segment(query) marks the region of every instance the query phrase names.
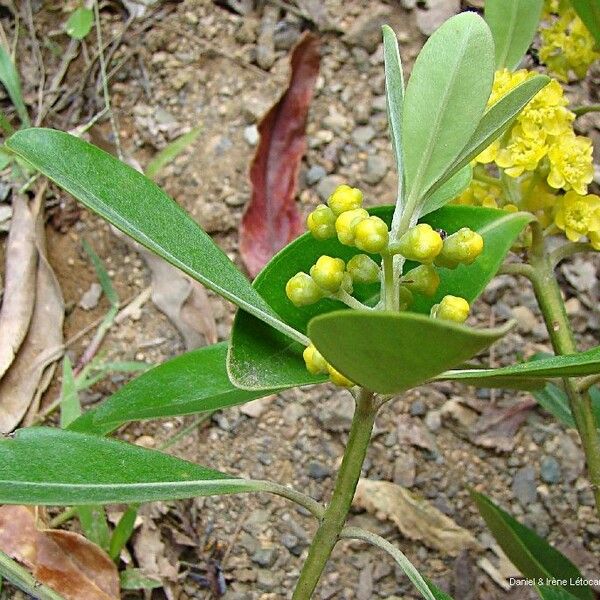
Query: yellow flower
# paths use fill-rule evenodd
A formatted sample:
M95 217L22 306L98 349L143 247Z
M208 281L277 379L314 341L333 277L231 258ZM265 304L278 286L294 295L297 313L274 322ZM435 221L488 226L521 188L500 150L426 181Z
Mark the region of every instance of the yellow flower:
M312 343L304 349L303 356L307 370L313 375L322 374L328 374L328 363Z
M343 375L332 366L333 365L328 364L327 367L329 373L330 379L334 384L343 387L351 387L355 384Z
M337 187L328 200L328 205L336 216L338 216L344 212L360 208L363 200L363 193L357 188L352 188L345 184L344 184Z
M525 134L520 125L516 125L513 129L508 145L499 151L496 160L496 164L505 170L506 174L515 178L520 176L526 171L532 171L536 169L540 161L546 154L548 150L545 140L542 136L530 137Z
M480 206L492 208L497 208L502 195L502 191L501 187L485 183L474 179L469 186L458 198L453 201L454 204L465 205Z
M594 249L600 251L600 232L589 232L588 236L591 244Z
M549 185L556 189L574 190L579 194L584 196L587 192L587 186L593 179L594 172L592 158L593 149L591 140L585 137L572 135L558 138L551 146L548 153L551 168L547 180Z
M310 275L316 284L323 290L333 293L337 292L340 288L342 284L345 268L345 264L343 260L338 258L334 258L323 254L310 269Z
M593 235L595 241L600 230L600 197L593 195L579 195L573 191L569 191L559 199L557 204L554 222L560 229L564 231L568 239L575 242L580 240L585 236ZM594 242L590 236L590 241Z

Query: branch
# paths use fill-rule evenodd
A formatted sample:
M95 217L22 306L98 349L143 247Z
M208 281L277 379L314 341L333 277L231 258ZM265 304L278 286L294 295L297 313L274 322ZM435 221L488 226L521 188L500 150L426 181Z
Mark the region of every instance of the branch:
M591 112L600 112L600 104L591 104L589 105L584 105L576 107L569 109L575 114L577 118Z
M550 253L550 261L553 267L555 267L564 259L576 253L593 250L591 244L586 242L569 242L560 246Z
M534 271L531 265L523 263L504 263L498 271L498 274L520 275L525 277L531 280L534 274Z
M577 389L580 393L585 392L591 387L596 384L600 383L600 374L593 374L580 379L577 385Z

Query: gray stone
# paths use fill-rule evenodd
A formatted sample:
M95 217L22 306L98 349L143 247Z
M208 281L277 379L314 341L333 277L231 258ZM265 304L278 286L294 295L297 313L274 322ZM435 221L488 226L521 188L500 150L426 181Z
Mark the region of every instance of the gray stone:
M372 126L368 125L364 125L356 128L352 133L352 138L355 144L359 146L363 146L367 144L376 136L376 132Z
M561 470L560 465L557 459L552 456L543 456L540 463L540 474L542 479L546 482L551 484L558 483L561 479Z
M538 323L537 319L533 312L528 307L524 306L517 306L512 309L512 316L517 320L519 328L523 333L528 333L532 331Z
M79 306L84 310L88 311L93 309L97 307L99 301L102 294L102 286L98 283L95 282L90 285L90 287L82 296L79 302Z
M322 166L318 165L312 165L306 173L306 183L310 186L314 185L326 176L326 170Z
M534 467L530 466L526 466L518 470L513 478L512 486L511 487L513 494L523 507L534 502L537 498L536 481L536 473Z
M295 556L301 556L302 551L306 544L301 541L298 537L293 534L289 533L284 533L281 537L281 542L284 547L288 549L289 552Z
M338 175L328 175L319 181L316 190L319 196L323 202L326 202L330 195L332 194L336 187L344 183L344 179Z
M324 402L316 416L317 420L326 430L334 432L349 431L354 411L354 404L352 400L345 395L338 394L330 398Z
M418 399L413 401L409 409L412 416L422 416L426 414L427 408L423 401Z
M418 10L416 18L418 27L421 32L427 36L431 35L434 31L448 19L460 11L460 0L427 0L427 4L425 9Z
M275 562L277 558L277 553L276 548L272 547L264 547L256 550L250 559L257 564L263 567L268 568L272 567Z
M278 573L264 569L259 569L257 577L257 584L258 588L262 590L267 592L271 592L275 590L279 585L281 581L282 575L281 573Z
M260 137L257 126L253 124L248 126L244 128L244 138L247 143L251 146L255 146L259 141Z
M295 24L290 23L286 21L279 21L276 26L273 36L274 45L276 50L288 50L299 40L300 32Z
M384 95L380 95L375 97L372 102L372 109L375 111L379 112L383 112L387 111L387 101L385 96Z
M442 422L441 419L441 412L438 410L432 410L427 413L425 420L425 424L429 430L433 432L438 431L441 427Z
M310 478L317 480L323 480L331 475L331 469L326 465L318 461L311 461L308 465L307 471Z
M377 155L368 156L366 167L366 171L363 179L370 184L377 184L384 178L387 173L389 166L387 159L385 157Z
M381 27L388 22L391 11L390 7L382 7L378 9L365 11L362 16L355 20L348 31L342 39L347 43L361 47L370 52L374 52L381 41Z

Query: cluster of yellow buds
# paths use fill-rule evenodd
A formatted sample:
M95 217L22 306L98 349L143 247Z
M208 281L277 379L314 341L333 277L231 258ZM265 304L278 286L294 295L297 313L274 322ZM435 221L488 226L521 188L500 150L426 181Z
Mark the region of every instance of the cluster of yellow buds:
M523 210L533 213L549 233L563 231L569 240L583 240L586 236L595 249L600 247L598 225L599 215L597 197L586 192L594 176L591 139L576 134L572 126L576 115L568 109L562 86L554 79L531 100L507 134L492 144L475 159L474 180L454 203L503 208L510 211ZM513 73L505 69L497 72L489 104L495 103L509 91L535 74L524 69ZM490 175L483 166L492 163L507 175L520 180L509 195L503 181ZM557 10L556 6L548 4L548 12Z
M310 344L303 352L303 356L307 370L313 375L324 374L328 374L332 382L337 385L343 387L351 387L355 384L344 376L325 360L325 359L318 351L314 345Z
M550 72L562 81L568 81L571 71L580 79L584 78L591 64L600 57L595 47L595 40L572 7L567 4L547 0L543 17L545 24L540 30L541 44L539 52L539 58L548 68Z
M342 292L352 295L354 283L367 284L378 282L380 275L380 267L375 261L365 254L357 254L346 263L341 258L334 258L323 254L310 269L308 274L304 272L300 272L293 276L286 284L286 294L289 300L299 307L313 304L325 297L336 297Z
M377 254L386 250L388 243L389 235L387 226L383 220L375 216L369 216L368 212L362 208L363 194L359 189L344 185L339 185L330 197L326 205L319 205L307 218L308 229L316 239L323 240L337 236L340 243L350 246L354 246L365 252Z

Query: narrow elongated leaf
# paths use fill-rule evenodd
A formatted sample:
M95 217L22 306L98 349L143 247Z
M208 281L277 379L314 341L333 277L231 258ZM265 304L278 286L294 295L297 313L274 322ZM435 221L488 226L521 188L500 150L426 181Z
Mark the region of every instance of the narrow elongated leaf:
M546 586L537 586L536 590L542 600L577 600L577 597L571 594L564 589L563 588Z
M594 38L598 46L600 46L600 0L570 0L572 5L579 17L583 22Z
M417 386L439 373L472 357L492 344L508 332L511 324L496 329L480 330L411 313L352 311L338 311L314 318L309 325L309 337L327 361L352 381L372 391L388 394L403 391Z
M471 302L476 299L497 271L514 241L532 217L526 213L508 213L494 209L457 206L447 206L425 216L421 221L451 234L462 227L468 227L480 233L484 239L484 251L473 265L461 266L454 270L440 269L441 284L435 297L416 296L411 311L428 314L432 306L447 294L459 295ZM295 343L245 312L238 311L234 324L228 357L228 372L233 383L241 388L258 389L314 384L326 380L321 376L313 376L307 372L301 354L304 346ZM286 322L299 331L305 332L312 317L345 307L340 302L324 299L313 305L300 308L295 307L285 295L285 283L299 271L307 272L322 254L339 257L346 261L359 251L341 244L335 239L317 242L306 233L278 254L261 273L253 284L257 290ZM367 286L355 285L354 296L362 302L371 305L378 300L379 284ZM378 207L369 211L391 224L393 207ZM406 266L407 271L418 265L409 262Z
M490 31L482 18L469 12L455 16L444 23L429 39L418 56L409 79L404 99L403 124L404 143L403 148L405 171L407 205L418 204L427 190L439 179L454 162L472 135L483 113L492 88L493 74L493 43Z
M520 84L495 103L485 112L472 135L454 162L437 182L432 186L430 193L434 192L451 177L478 155L509 128L522 110L543 87L549 83L550 78L543 75L536 75Z
M496 69L508 68L510 70L516 69L532 42L539 23L543 4L543 0L485 0L485 19L491 30L495 45L495 63Z
M559 579L568 581L567 585L559 586L580 600L593 600L594 596L590 588L585 585L576 585L576 579L582 576L577 567L566 557L551 546L533 531L524 526L482 494L472 491L471 495L477 506L481 515L500 546L511 561L521 572L525 577L545 581L549 579Z
M470 369L456 370L445 373L442 377L449 379L459 380L486 388L486 382L490 383L507 382L512 381L516 387L521 377L526 385L533 378L540 378L540 386L545 385L545 379L552 378L580 376L597 373L600 369L600 346L587 351L571 355L563 355L529 361L505 367L490 369ZM531 389L527 387L523 389Z
M4 86L16 110L23 127L30 127L30 122L26 106L22 95L21 80L9 53L0 44L0 81Z
M575 428L576 426L571 410L567 394L559 387L549 382L542 390L534 392L533 395L539 404L550 413L559 421L568 427ZM592 408L597 425L600 429L600 388L596 386L589 388Z
M252 186L252 195L241 222L240 233L240 254L250 274L253 278L277 252L301 233L303 229L302 219L295 202L297 183L301 160L306 150L305 127L320 63L320 39L315 35L307 31L292 51L290 64L291 74L289 85L283 95L267 113L258 126L260 139L250 170L250 179Z
M225 298L278 329L283 329L289 334L295 334L281 322L247 280L223 252L211 239L183 210L149 179L100 149L80 139L60 131L33 128L15 133L6 143L8 147L85 205L141 244Z
M0 503L9 504L50 505L96 504L142 502L254 491L261 489L261 483L237 478L162 453L111 439L64 430L40 427L19 430L12 439L0 439L0 461L3 466L0 476Z
M384 58L386 89L386 98L390 137L396 163L398 179L397 203L401 203L403 198L404 174L402 143L402 121L404 90L404 79L397 37L391 27L384 25L382 29L383 35Z
M444 206L459 196L471 183L473 174L473 170L471 166L467 164L433 192L424 202L420 210L420 216L426 215Z
M272 393L275 390L245 391L234 387L227 376L226 367L227 342L200 348L186 353L151 369L121 388L95 408L87 412L71 424L69 429L82 432L103 435L130 421L145 419L169 417L212 411L243 403Z
M202 131L202 127L197 127L180 136L168 144L159 152L154 157L148 164L145 170L147 176L153 179L159 174L161 170L171 163L194 142Z
M71 362L66 354L63 360L62 384L61 391L60 414L60 424L61 428L65 428L82 414L81 408Z

